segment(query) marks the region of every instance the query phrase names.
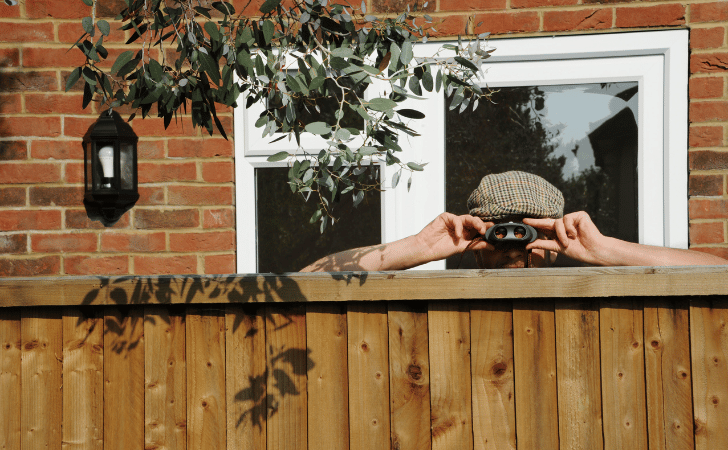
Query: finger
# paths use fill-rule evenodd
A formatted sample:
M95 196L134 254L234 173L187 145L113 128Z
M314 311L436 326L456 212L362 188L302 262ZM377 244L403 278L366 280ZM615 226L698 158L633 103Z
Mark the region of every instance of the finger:
M551 251L561 253L566 249L559 242L559 241L554 240L538 239L529 244L525 247L528 250L538 249Z
M491 244L481 239L477 239L479 240L472 241L472 245L467 249L470 251L486 250L493 251L495 250L495 247Z
M564 220L555 220L554 226L557 238L560 244L564 249L569 247L569 240L564 223Z
M575 239L578 235L576 226L579 220L579 215L567 215L564 219L564 224L566 231L567 235Z
M542 230L553 230L554 226L555 220L550 218L542 218L538 219L530 218L524 218L523 223Z
M462 216L465 223L468 227L474 230L479 234L484 234L487 229L486 223L479 218L471 215Z

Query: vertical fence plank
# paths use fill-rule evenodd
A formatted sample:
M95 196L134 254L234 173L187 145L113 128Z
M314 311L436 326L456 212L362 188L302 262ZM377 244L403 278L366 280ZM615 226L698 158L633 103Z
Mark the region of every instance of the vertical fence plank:
M308 373L308 422L309 450L345 450L349 448L348 384L347 349L347 328L346 305L318 303L307 305L306 321L307 345L312 358L309 362Z
M144 343L143 310L139 308L114 308L106 309L104 319L104 437L104 450L121 450L144 448Z
M644 322L648 433L649 450L690 450L694 449L692 398L692 385L690 351L689 303L687 299L649 298L644 301Z
M481 302L471 308L471 342L474 450L516 449L516 434L513 368L513 323L511 302Z
M380 303L349 303L347 316L348 334L349 402L350 432L350 449L355 450L377 450L390 448L389 375L388 330L386 304Z
M693 374L693 389L695 428L695 449L700 450L728 449L728 300L723 298L710 300L698 299L691 300L690 316L691 328L691 350Z
M460 302L430 302L428 310L431 394L432 446L433 450L457 449L462 450L473 449L472 421L472 415L470 343L470 324L469 309Z
M388 312L390 383L390 396L391 438L392 448L398 450L431 450L429 368L428 323L426 305L419 304L415 306L410 303L389 303Z
M81 310L74 308L63 309L62 325L63 329L63 425L62 429L64 449L103 449L103 319L94 315L86 316Z
M557 300L555 314L559 421L559 435L561 449L586 449L595 450L603 448L602 409L601 400L599 332L599 312L587 301Z
M61 449L62 437L62 323L60 310L53 308L27 308L21 312L21 334L22 338L21 355L21 448L30 450L41 449Z
M172 311L170 306L149 306L144 309L145 375L145 447L162 450L175 449L185 450L186 446L186 392L185 317L180 309Z
M187 436L188 446L193 449L203 449L218 450L226 447L226 435L225 356L225 319L220 309L204 309L188 308L186 322L187 409Z
M21 444L21 425L20 421L21 413L21 339L20 312L16 309L0 309L0 400L0 448L7 450L20 450Z
M257 450L266 448L267 395L266 380L270 375L266 367L265 334L265 318L263 314L263 307L248 308L238 305L228 305L226 309L226 339L227 409L227 449Z
M285 449L290 450L305 450L307 446L307 369L310 364L309 357L306 340L305 308L301 305L292 305L267 305L266 342L268 349L268 369L271 373L267 378L268 415L267 430L267 445L269 450Z
M533 449L554 450L559 448L557 384L556 375L555 323L553 302L544 300L514 300L513 319L516 414L517 448L526 450Z
M646 418L643 325L643 302L635 297L626 299L611 299L602 301L599 320L600 328L603 410L604 424L604 447L608 450L632 449L647 450L647 422Z

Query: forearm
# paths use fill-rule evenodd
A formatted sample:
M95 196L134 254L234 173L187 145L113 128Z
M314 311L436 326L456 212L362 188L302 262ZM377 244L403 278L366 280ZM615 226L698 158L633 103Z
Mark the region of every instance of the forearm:
M370 271L403 270L423 264L429 261L419 239L414 235L409 237L390 243L348 250L330 255L320 259L301 270L301 272L328 272L351 271Z
M721 265L728 264L727 260L714 255L697 251L654 246L632 243L605 236L596 264L606 266L677 266L700 265Z

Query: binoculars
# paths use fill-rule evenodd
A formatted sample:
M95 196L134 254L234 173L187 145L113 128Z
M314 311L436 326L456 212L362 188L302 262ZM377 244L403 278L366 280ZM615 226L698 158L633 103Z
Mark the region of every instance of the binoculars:
M525 246L529 243L537 239L537 232L535 228L520 222L509 222L497 224L487 230L484 236L485 240L497 247Z

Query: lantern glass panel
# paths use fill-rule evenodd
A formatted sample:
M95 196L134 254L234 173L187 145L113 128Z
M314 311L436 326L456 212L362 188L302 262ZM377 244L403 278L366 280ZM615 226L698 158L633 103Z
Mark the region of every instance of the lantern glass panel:
M114 181L115 163L116 163L114 155L115 149L114 142L108 142L100 141L96 143L97 153L97 166L95 171L94 184L94 190L105 189L111 189L116 187Z
M85 190L91 190L92 180L93 175L92 172L92 165L93 159L92 155L93 147L93 142L87 142L85 148Z
M123 190L133 190L135 186L134 171L134 151L133 153L134 145L131 143L122 142L120 145L120 166L121 184L120 188Z

